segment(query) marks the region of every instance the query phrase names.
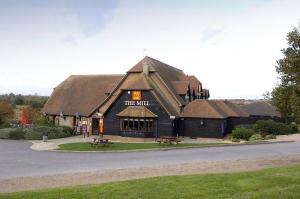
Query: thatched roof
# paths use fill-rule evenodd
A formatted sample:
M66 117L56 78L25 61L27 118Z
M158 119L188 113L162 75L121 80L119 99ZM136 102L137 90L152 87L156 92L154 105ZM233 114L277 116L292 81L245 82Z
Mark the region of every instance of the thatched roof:
M103 114L110 108L124 90L148 90L162 106L169 115L179 116L183 106L187 104L180 96L189 88L191 88L198 92L199 88L202 88L201 82L194 76L187 76L181 70L159 61L149 57L146 57L128 71L126 75L81 75L71 76L59 85L53 92L50 98L44 108L44 112L50 115L59 115L61 112L65 115L76 115L89 116L96 111L98 111ZM144 73L143 68L146 63L149 67L149 74Z
M70 115L75 116L77 113L81 116L89 116L97 107L103 101L107 98L109 93L113 90L123 77L123 75L72 75L55 88L52 94L49 99L45 105L43 110L46 114L53 115L59 115L61 112L65 115Z
M189 86L189 82L187 81L172 81L173 86L177 94L181 95L185 95L187 92Z
M248 117L249 115L243 111L241 110L235 105L225 100L226 101L216 100L194 100L185 107L181 115L182 117L191 118L213 118L222 119L230 117Z
M117 116L122 117L141 118L154 118L158 116L156 115L144 106L129 106L124 109L124 110L117 114Z
M277 110L275 106L274 106L270 103L266 101L261 101L252 103L249 104L241 105L240 108L249 114L253 116L266 116L277 117L281 117L281 114Z
M111 96L100 106L99 111L104 114L119 96L122 90L132 90L136 89L143 90L150 90L150 91L156 99L163 107L169 115L180 116L181 107L187 103L178 95L182 95L190 86L197 87L201 86L201 82L193 76L186 76L183 71L179 69L154 59L147 56L144 58L128 71L124 79L118 86ZM149 73L148 75L144 73L143 68L145 64L149 67ZM198 81L199 86L196 85Z

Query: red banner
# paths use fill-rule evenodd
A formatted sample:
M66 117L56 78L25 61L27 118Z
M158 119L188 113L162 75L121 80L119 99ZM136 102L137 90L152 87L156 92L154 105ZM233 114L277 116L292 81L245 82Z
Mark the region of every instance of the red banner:
M22 125L26 125L28 123L27 112L26 108L24 107L22 110L21 121Z

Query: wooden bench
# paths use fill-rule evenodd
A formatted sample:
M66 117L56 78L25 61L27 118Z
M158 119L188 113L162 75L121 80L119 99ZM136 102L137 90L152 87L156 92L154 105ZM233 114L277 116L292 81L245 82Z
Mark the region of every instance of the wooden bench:
M93 141L90 141L91 147L96 147L96 146L98 147L99 145L103 146L107 146L111 144L113 144L113 142L109 142L111 141L109 139L99 138L93 138Z
M182 141L180 140L176 137L168 136L163 136L161 137L157 140L156 140L159 144L164 143L169 144L173 144L175 143L177 144Z

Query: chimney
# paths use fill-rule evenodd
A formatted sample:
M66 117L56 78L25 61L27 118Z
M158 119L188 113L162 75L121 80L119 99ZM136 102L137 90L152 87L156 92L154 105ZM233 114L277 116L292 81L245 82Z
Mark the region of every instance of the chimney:
M142 64L143 68L143 73L148 76L149 74L149 67L150 67L147 59L144 59Z

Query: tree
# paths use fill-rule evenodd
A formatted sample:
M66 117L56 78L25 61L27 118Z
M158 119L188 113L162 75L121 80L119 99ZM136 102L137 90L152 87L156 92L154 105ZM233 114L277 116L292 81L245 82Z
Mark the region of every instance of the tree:
M29 107L27 109L28 122L30 123L34 123L35 124L44 117L41 112L40 109Z
M15 105L24 105L25 103L23 96L19 95L15 97L14 102Z
M272 97L274 104L278 109L284 117L293 117L300 124L300 25L298 28L294 28L293 31L289 32L287 35L288 48L282 49L283 57L277 61L276 70L279 75L280 80L280 84L272 90Z
M13 118L14 116L14 109L12 105L5 101L0 101L0 126L4 123Z

